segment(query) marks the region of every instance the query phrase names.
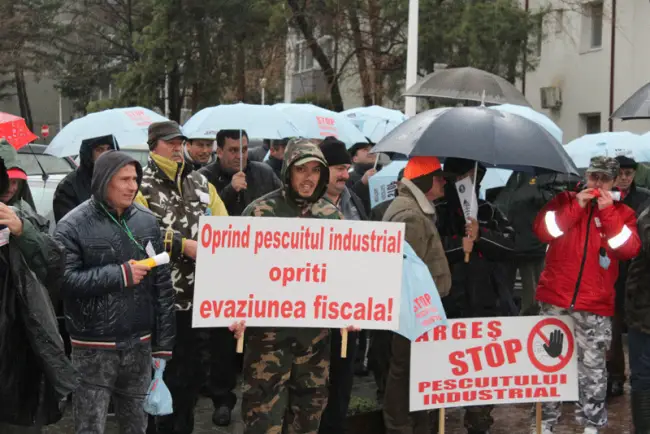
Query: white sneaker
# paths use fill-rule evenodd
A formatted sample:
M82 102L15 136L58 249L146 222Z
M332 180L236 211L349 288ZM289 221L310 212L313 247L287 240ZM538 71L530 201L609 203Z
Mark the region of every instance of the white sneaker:
M594 427L585 427L583 434L598 434L598 429Z

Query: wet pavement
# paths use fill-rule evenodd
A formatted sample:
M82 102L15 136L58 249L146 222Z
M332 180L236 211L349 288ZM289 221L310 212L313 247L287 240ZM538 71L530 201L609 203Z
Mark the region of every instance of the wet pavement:
M495 420L491 434L528 434L530 430L530 413L531 405L505 405L496 407L492 414ZM631 424L629 388L624 396L614 399L608 404L609 414L609 424L602 432L602 434L629 434L633 432ZM239 434L243 432L237 407L235 417L236 421L229 428L217 428L211 423L212 405L211 400L203 398L199 403L196 414L196 422L194 434ZM554 434L574 434L583 432L575 423L573 417L573 404L568 403L564 405L563 414L560 425L556 427ZM447 409L446 434L466 434L462 422L463 409ZM370 377L357 378L353 395L369 398L374 397L374 384ZM43 434L69 434L74 433L70 411L65 418L56 425L44 428ZM109 418L106 434L118 434L118 429L114 418Z

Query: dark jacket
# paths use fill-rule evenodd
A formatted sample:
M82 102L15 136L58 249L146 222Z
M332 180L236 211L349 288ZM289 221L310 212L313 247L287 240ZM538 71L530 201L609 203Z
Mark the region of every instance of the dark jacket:
M110 206L106 199L108 183L118 170L129 164L136 164L139 185L142 178L142 169L135 160L123 153L112 151L101 156L96 162L91 185L92 197L67 215L59 222L55 234L57 241L61 243L65 252L65 265L62 289L67 330L74 346L90 346L99 342L101 347L119 348L151 338L153 350L161 356L168 356L173 346L175 331L174 296L169 265L155 267L140 284L134 286L128 261L145 259L147 255L145 251L147 244L151 244L156 253L163 252L163 241L156 217L147 209L138 204L132 204L120 217Z
M477 218L479 225L479 237L475 243L468 263L463 262L465 256L462 246L466 222L454 183L446 185L445 198L435 203L438 216L437 225L452 274L452 284L450 294L442 300L448 317L455 318L489 317L499 315L512 315L516 314L510 290L509 267L508 261L512 259L514 244L514 231L505 217L497 208L488 202L479 199Z
M223 169L218 161L205 167L198 172L202 174L207 178L209 182L215 186L219 195L223 201L230 216L241 216L245 208L255 200L275 190L281 188L282 184L271 168L266 164L249 160L244 171L247 183L247 189L239 192L235 191L231 184L233 174Z
M347 187L351 189L361 200L365 207L366 214L370 214L371 209L370 202L370 194L369 185L363 183L362 180L365 172L373 168L373 164L354 164L352 169L349 174L350 176L346 184ZM380 170L381 166L377 166L377 170Z
M53 200L53 207L54 217L56 222L60 221L65 215L77 206L91 197L91 184L93 169L93 164L92 157L94 148L102 144L110 144L113 149L118 150L119 147L113 136L106 136L83 140L79 151L80 165L75 171L67 175L58 185L55 192Z
M623 199L623 203L633 209L633 210L638 217L650 203L650 190L638 186L633 182L628 193ZM619 261L619 275L615 285L616 293L616 310L622 313L624 308L625 292L625 286L627 278L629 266L631 261Z
M348 188L346 187L340 196L337 203L333 203L343 215L346 220L351 220L366 221L369 219L362 202L358 196ZM326 195L325 200L330 200Z
M37 215L25 202L21 202L15 210L23 223L23 234L19 237L10 236L9 244L0 247L0 403L0 423L27 426L56 423L62 416L59 406L60 401L75 390L79 382L78 374L65 354L63 341L59 334L52 299L56 299L61 281L61 270L63 266L62 251L48 235L49 222Z
M251 161L258 162L262 162L266 156L270 148L270 144L264 143L262 145L249 149L248 154L248 158L249 162Z
M628 268L625 289L625 317L628 327L650 334L650 291L647 289L650 288L650 207L642 211L637 220L638 224L638 232L642 245L642 249L638 256L632 259Z
M272 156L268 156L270 157L265 161L266 164L272 168L275 174L278 178L279 180L281 177L281 169L282 171L283 160L278 159Z

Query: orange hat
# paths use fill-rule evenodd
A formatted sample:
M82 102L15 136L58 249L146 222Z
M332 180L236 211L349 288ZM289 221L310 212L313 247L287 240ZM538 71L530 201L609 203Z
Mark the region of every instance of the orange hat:
M443 176L441 163L437 157L414 156L410 158L404 170L404 178L411 180L438 171L440 171Z

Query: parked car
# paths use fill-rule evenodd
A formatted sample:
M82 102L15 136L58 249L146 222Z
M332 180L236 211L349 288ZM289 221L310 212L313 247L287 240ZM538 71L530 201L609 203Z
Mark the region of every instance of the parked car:
M68 174L75 170L77 166L73 159L68 157L64 158L55 157L44 153L46 146L39 144L30 144L18 150L18 160L27 173L29 186L33 197L37 212L41 215L49 219L51 223L51 230L53 230L55 225L53 210L53 197L57 186L63 179Z

